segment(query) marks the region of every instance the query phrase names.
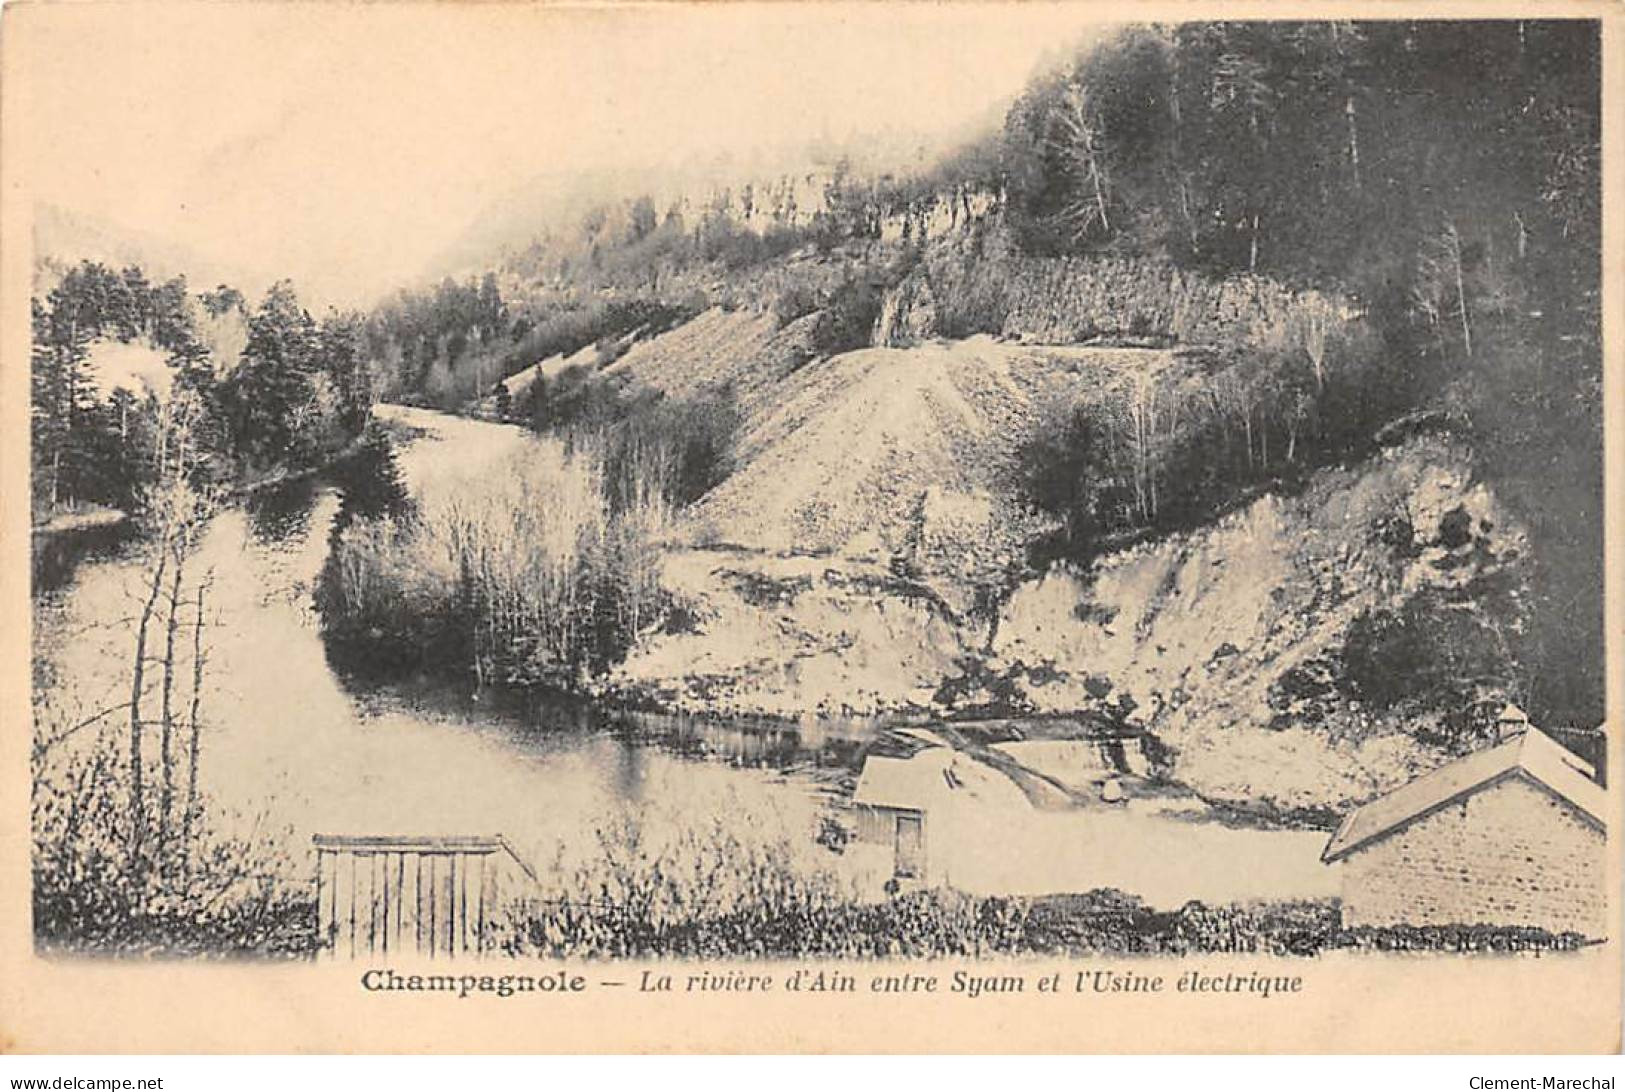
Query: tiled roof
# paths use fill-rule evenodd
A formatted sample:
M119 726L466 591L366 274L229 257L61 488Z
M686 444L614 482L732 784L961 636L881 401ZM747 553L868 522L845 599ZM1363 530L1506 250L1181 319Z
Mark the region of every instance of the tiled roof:
M1591 767L1541 731L1531 728L1506 741L1447 764L1357 808L1346 817L1321 856L1329 864L1449 804L1465 798L1508 777L1520 776L1567 802L1600 829L1604 827L1605 792L1593 779Z

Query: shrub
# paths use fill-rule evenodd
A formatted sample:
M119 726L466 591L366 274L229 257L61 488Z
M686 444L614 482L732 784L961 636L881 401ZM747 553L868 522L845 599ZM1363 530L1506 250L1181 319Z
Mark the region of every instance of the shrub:
M1448 603L1436 591L1426 590L1396 610L1376 609L1365 611L1351 624L1343 651L1341 685L1379 712L1402 708L1443 711L1443 738L1433 741L1455 746L1468 744L1493 733L1493 715L1516 671L1498 629L1481 613Z
M80 746L35 747L32 801L32 900L35 942L41 949L142 956L305 956L315 952L315 896L271 837L260 833L247 837L220 833L214 828L224 819L201 800L179 828L166 830L157 809L156 793L147 797L144 841L135 844L125 758L116 735L107 732Z
M766 958L912 958L1038 954L1236 952L1309 955L1340 941L1337 907L1328 900L1211 908L1195 901L1173 912L1155 911L1135 897L1112 889L1036 898L969 895L949 889L916 890L876 900L861 899L829 870L796 859L797 849L777 837L748 834L756 827L736 817L678 825L627 812L599 826L597 853L539 898L516 907L499 943L511 955L547 958L749 957Z
M501 946L511 955L564 958L803 956L837 958L980 953L991 939L1002 936L1008 917L1003 900L980 900L950 892L920 892L876 903L861 902L831 872L796 868L795 847L770 837L741 836L737 821L718 819L677 829L649 824L643 816L628 813L599 827L597 856L564 880L562 892L518 908Z
M1018 450L1017 462L1024 497L1040 511L1057 517L1060 523L1053 548L1057 556L1087 558L1101 530L1100 508L1104 491L1110 485L1109 460L1103 428L1086 405L1041 425Z
M412 514L357 520L336 533L315 594L327 656L337 669L367 679L379 680L403 677L422 670L462 673L471 667L473 618L462 608L455 591L457 572L429 539L427 532Z
M644 496L657 496L676 508L689 505L722 481L732 470L733 445L742 420L731 390L679 400L661 398L636 402L623 418L599 437L605 484L613 511L620 512L636 506Z
M1426 926L1398 925L1377 927L1365 926L1339 931L1331 940L1332 947L1371 951L1422 951L1464 953L1498 953L1572 951L1585 946L1591 940L1575 932L1553 933L1540 928L1525 926L1494 926L1477 924Z
M623 656L637 632L659 621L664 600L658 584L658 539L666 519L667 506L655 483L632 483L620 508L607 499L601 451L586 443L569 452L561 441L549 438L532 443L505 466L415 500L410 510L378 519L359 519L338 533L317 598L330 655L343 667L392 676L415 670L473 674L478 681L573 690Z
M501 946L511 954L549 958L730 957L851 959L1029 955L1243 953L1310 956L1339 941L1336 907L1328 902L1302 902L1260 907L1210 907L1194 902L1175 912L1157 912L1119 891L1104 889L1085 894L1036 898L969 895L949 889L918 890L868 902L853 897L827 876L808 877L753 856L736 871L730 864L724 874L744 877L743 898L714 899L709 893L686 902L669 883L669 863L661 860L637 873L647 881L626 889L605 883L575 896L536 902L521 910Z
M696 309L692 305L648 297L592 299L584 304L565 299L540 317L526 317L523 334L501 360L501 375L511 375L539 361L555 355L570 355L589 346L610 341L641 329L646 336L669 330L694 315Z
M777 322L781 328L820 309L821 301L816 288L805 279L793 279L776 293L771 302L771 308Z

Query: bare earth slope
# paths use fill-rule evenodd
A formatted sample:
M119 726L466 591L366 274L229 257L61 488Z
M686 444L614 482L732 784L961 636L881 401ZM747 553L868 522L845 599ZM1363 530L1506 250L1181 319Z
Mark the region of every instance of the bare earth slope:
M1524 588L1527 545L1518 525L1474 474L1470 450L1437 435L1412 438L1356 466L1319 472L1297 496L1264 496L1208 526L1105 556L1086 574L1059 569L1021 584L996 611L974 591L1019 556L1040 519L1021 510L1012 476L1020 444L1050 411L1148 377L1164 382L1188 373L1181 357L1162 351L1012 345L985 338L858 351L795 366L792 330L775 331L767 318L717 311L632 350L614 368L677 397L731 382L745 391L736 472L689 510L683 539L667 558L664 584L683 608L677 622L644 637L606 683L606 691L642 703L713 714L950 716L994 709L1105 718L1145 735L1142 756L1209 797L1283 813L1335 809L1393 786L1438 762L1448 732L1435 713L1371 702L1351 680L1347 654L1357 629L1374 617L1395 617L1424 600L1489 634L1519 624L1484 588Z
M1015 452L1034 427L1038 414L1057 399L1073 400L1103 377L1131 370L1162 370L1172 365L1172 354L1146 350L1027 347L980 337L958 342L931 342L908 348L870 348L812 362L773 387L771 398L755 404L737 449L738 470L697 505L692 518L718 539L769 549L839 550L858 536L876 536L889 550L903 549L928 493L970 498L982 506L1008 503Z
M681 400L730 388L747 412L788 374L812 355L806 337L811 324L807 320L779 328L773 316L749 311L713 308L670 331L636 343L603 372L608 377L623 377L633 385L659 389L672 398Z

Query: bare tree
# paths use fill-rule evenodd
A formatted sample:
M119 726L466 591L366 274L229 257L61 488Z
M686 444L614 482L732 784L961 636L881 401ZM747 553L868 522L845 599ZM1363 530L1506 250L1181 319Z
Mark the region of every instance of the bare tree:
M1288 434L1288 442L1285 458L1288 463L1295 462L1298 441L1304 425L1311 419L1315 401L1308 391L1296 386L1289 393L1286 399L1283 414Z
M1334 305L1327 297L1317 291L1308 291L1297 299L1298 323L1303 349L1310 362L1315 382L1315 390L1317 394L1323 391L1325 384L1326 364L1329 336L1335 317Z
M144 690L148 632L163 585L169 557L167 542L160 542L149 570L146 585L148 590L139 615L134 646L129 709L129 764L131 780L130 810L131 814L130 836L132 857L136 856L142 845L145 833L145 809L142 700Z
M1260 163L1267 154L1277 96L1270 83L1268 68L1264 61L1243 51L1230 50L1221 54L1213 65L1210 104L1215 110L1240 116L1245 122L1247 142ZM1257 271L1263 225L1259 209L1266 202L1263 193L1254 192L1246 196L1242 218L1249 228L1249 271Z
M206 660L203 641L205 622L205 597L213 582L212 570L196 584L194 612L191 695L188 716L189 741L188 754L188 777L185 805L182 818L182 842L190 846L198 805L198 769L200 753L200 723L199 716Z
M1459 323L1465 356L1472 357L1472 336L1470 315L1466 291L1462 240L1453 220L1447 220L1441 232L1426 242L1419 253L1417 275L1412 288L1412 306L1434 327L1442 350L1444 346L1444 318L1451 311Z
M1130 390L1128 413L1131 427L1130 448L1133 461L1133 476L1135 496L1140 518L1146 522L1154 521L1157 513L1156 482L1153 448L1157 423L1156 385L1151 376L1142 371L1135 378Z
M1445 251L1453 271L1456 291L1457 310L1462 330L1464 351L1469 358L1473 354L1467 295L1465 289L1461 237L1454 223L1450 221L1446 225L1443 239Z
M1071 225L1075 239L1087 238L1097 227L1103 234L1111 231L1107 202L1110 186L1106 155L1105 134L1086 89L1081 83L1072 82L1065 88L1055 118L1056 132L1050 144L1060 155L1080 188L1070 197L1062 211L1063 218Z
M1211 396L1226 436L1230 434L1228 422L1233 420L1241 425L1246 465L1250 472L1254 466L1254 436L1253 419L1256 397L1251 382L1234 368L1229 368L1216 375L1211 382Z
M146 839L147 813L143 701L146 694L150 630L158 614L160 599L167 594L160 702L160 837L167 840L174 797L173 690L175 671L175 638L179 625L184 569L208 510L207 499L195 488L192 480L198 457L193 429L202 408L192 396L178 395L159 406L154 462L156 480L145 490L143 509L155 535L152 551L145 574L133 648L129 710L129 764L131 780L131 848L134 856Z
M173 744L175 720L173 705L174 682L176 671L176 637L180 626L182 581L184 576L185 550L172 548L173 561L170 567L165 617L165 638L162 665L159 757L161 776L159 796L159 843L168 844L174 803L175 777L175 758Z

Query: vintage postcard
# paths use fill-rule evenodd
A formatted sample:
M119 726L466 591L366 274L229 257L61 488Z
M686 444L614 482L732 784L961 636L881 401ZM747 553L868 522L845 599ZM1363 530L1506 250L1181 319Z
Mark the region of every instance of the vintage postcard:
M1619 140L1621 9L1603 4L1352 8L964 4L23 3L6 8L0 54L4 293L5 732L0 733L0 1050L27 1052L1032 1051L1613 1052L1620 1036L1620 588L1605 469L1621 470Z

